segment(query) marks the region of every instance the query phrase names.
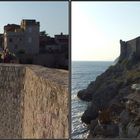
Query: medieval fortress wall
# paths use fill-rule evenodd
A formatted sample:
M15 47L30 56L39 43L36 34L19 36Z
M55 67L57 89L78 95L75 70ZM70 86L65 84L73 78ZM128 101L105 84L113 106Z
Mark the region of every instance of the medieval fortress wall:
M31 65L9 64L0 64L0 138L68 138L68 72L64 70L51 69L39 66Z
M131 40L128 41L124 41L120 40L121 52L120 56L120 60L127 59L129 60L134 56L138 58L140 58L140 37L136 37L138 38L135 38Z

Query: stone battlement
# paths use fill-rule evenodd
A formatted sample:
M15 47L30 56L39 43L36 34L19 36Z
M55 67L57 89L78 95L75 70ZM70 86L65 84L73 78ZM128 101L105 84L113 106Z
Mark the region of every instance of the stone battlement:
M34 65L7 64L0 64L0 123L0 138L47 138L52 139L57 138L61 139L62 138L68 138L68 72L64 70L52 69Z
M120 40L121 51L119 60L127 59L130 60L133 56L137 58L140 58L140 37L138 37L136 38L128 41L124 41Z

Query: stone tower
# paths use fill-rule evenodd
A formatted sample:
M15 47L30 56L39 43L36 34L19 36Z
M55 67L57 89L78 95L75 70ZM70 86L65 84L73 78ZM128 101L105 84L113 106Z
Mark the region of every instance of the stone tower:
M25 44L26 53L31 54L35 54L39 53L39 29L40 25L38 21L37 23L36 20L29 20L23 19L21 22L21 27L24 31L24 38L25 42L24 46Z
M31 55L38 54L39 52L39 32L40 26L39 22L36 22L36 20L27 20L25 19L21 21L21 25L11 24L7 24L9 25L4 26L4 48L9 50L9 51L13 53L17 53L21 51L21 50L25 52L27 54L33 54Z
M25 47L24 46L24 33L21 29L19 25L13 24L6 24L8 25L4 26L4 49L8 49L9 51L13 53L17 53L20 49L21 48Z
M119 60L121 60L125 59L130 60L135 57L135 58L140 59L140 37L136 37L138 38L131 39L133 40L125 41L120 40L121 51L120 55Z

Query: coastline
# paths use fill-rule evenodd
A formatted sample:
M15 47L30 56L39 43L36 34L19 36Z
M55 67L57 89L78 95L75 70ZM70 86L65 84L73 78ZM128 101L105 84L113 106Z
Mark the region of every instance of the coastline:
M138 42L140 39L139 37L127 42L120 41L122 51L118 60L116 64L110 66L107 70L97 77L95 81L91 82L85 89L81 90L77 93L78 98L85 101L91 102L91 105L87 107L87 108L81 117L82 122L83 122L89 126L90 130L88 138L140 138L140 100L140 96L139 92L140 88L140 65L139 58L140 60L139 47L139 43L133 43Z
M77 92L82 89L87 87L88 85L91 81L96 79L97 75L99 75L107 69L112 63L113 62L109 62L103 63L105 62L99 62L101 63L94 61L90 62L84 61L84 62L79 61L75 63L75 61L73 62L72 73L72 107L72 111L73 109L72 116L72 121L73 125L72 130L72 138L86 138L87 136L87 132L82 134L80 133L84 131L89 131L87 130L86 130L80 121L81 120L80 117L83 113L82 114L79 112L83 111L82 112L87 108L81 106L86 106L84 105L85 103L89 104L87 102L79 100L77 97ZM81 114L80 116L78 115L79 113Z

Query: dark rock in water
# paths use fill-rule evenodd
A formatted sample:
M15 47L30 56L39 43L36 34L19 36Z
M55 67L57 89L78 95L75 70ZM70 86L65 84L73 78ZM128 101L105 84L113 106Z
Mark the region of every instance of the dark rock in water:
M97 118L98 114L98 109L96 105L95 106L94 102L89 106L88 107L86 111L85 111L81 118L82 122L87 123L85 124L90 124L91 120L95 120L93 119Z
M86 89L79 91L77 96L81 99L86 101L90 101L91 105L88 107L84 113L81 118L84 123L89 124L90 128L90 138L96 137L95 138L103 137L102 138L108 137L112 137L117 138L115 137L126 138L140 138L140 100L139 102L140 96L139 91L137 91L131 86L136 84L139 85L140 83L140 37L133 40L131 40L127 42L121 41L121 54L119 60L117 64L113 66L110 66L106 71L96 78L96 80L91 82ZM101 127L98 123L97 125L97 120L100 120L99 110L110 110L110 116L111 120L105 124L104 123L105 127Z
M92 99L92 94L90 93L88 94L86 90L87 89L82 89L84 90L79 91L77 95L81 100L87 101L91 101Z
M87 101L91 101L94 97L93 97L96 92L97 92L98 95L98 92L107 92L110 87L110 91L112 90L116 92L117 89L122 83L121 79L117 80L119 81L114 81L115 76L116 77L120 77L121 76L123 71L123 67L122 66L118 64L119 65L113 66L112 66L106 71L95 79L97 80L92 82L88 85L87 89L80 90L77 95L80 99Z
M95 82L94 81L92 82L88 85L87 89L80 90L77 95L81 100L87 101L91 101L92 99L92 95L94 91L94 88L96 88Z

